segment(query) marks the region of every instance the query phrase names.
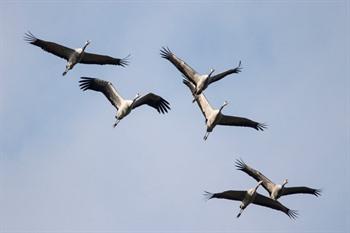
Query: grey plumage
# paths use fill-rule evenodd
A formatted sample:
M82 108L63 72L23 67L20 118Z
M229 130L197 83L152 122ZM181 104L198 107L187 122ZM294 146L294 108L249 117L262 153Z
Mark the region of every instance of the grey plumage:
M258 193L255 194L257 195L253 198L252 203L258 205L280 211L284 213L290 217L292 219L293 219L297 218L298 214L297 210L292 210L284 206L284 205L277 201L271 199ZM243 201L246 195L247 195L247 191L241 191L230 190L219 193L215 193L205 192L205 194L206 198L210 199L214 198L231 200L238 201ZM241 213L237 216L238 217L239 217Z
M311 194L316 196L316 197L321 195L321 190L319 189L315 189L303 186L293 187L284 187L284 185L278 185L273 182L260 172L249 166L241 159L237 160L236 159L235 165L237 169L242 171L244 172L253 178L257 181L262 181L262 186L267 190L271 197L277 199L281 197L282 196L294 194Z
M25 41L31 44L41 48L45 51L55 55L68 61L67 66L67 70L62 74L64 75L78 63L88 64L111 65L118 65L124 67L128 65L129 61L129 56L122 59L118 58L111 57L111 56L88 53L84 51L86 47L90 42L89 40L82 49L73 49L59 44L54 42L42 40L34 36L31 32L27 32L24 37Z
M170 109L170 105L168 101L157 95L153 93L149 93L145 95L140 98L139 94L132 100L124 100L122 96L118 93L116 89L111 82L95 78L85 77L81 77L79 84L80 88L84 91L88 90L92 90L103 93L110 102L117 110L116 117L117 121L114 125L115 128L119 121L129 114L131 110L143 105L147 105L157 110L158 112L163 114L168 112Z
M256 122L247 118L240 117L234 116L230 116L222 114L221 111L227 104L226 100L224 104L220 109L215 109L212 107L203 93L196 95L194 93L195 87L192 83L185 79L184 78L183 83L189 88L204 116L207 127L207 132L205 136L204 135L204 140L206 140L209 134L214 128L217 125L237 126L242 127L248 127L253 128L259 131L263 131L266 127L266 125L262 123Z
M161 56L171 62L183 75L183 76L195 86L195 90L193 93L197 95L202 93L210 84L220 80L229 75L232 74L241 72L241 62L239 62L239 66L233 69L230 69L224 72L220 73L216 75L213 75L214 70L212 68L211 71L208 75L202 75L197 72L190 66L184 61L176 56L169 48L162 47L161 51L160 52Z

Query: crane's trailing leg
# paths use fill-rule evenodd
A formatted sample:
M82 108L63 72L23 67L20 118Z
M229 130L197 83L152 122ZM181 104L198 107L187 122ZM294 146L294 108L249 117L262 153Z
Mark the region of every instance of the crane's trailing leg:
M204 138L202 139L207 140L208 137L210 132L206 132Z
M120 121L118 118L114 124L113 123L113 128L115 128L118 124Z
M64 77L67 73L69 69L67 66L65 70L62 74Z
M69 70L73 68L72 62L70 61L68 61L66 65L66 68L62 75L64 75L62 76L66 75Z
M237 216L238 219L241 215L243 211L243 209L240 209L240 211Z

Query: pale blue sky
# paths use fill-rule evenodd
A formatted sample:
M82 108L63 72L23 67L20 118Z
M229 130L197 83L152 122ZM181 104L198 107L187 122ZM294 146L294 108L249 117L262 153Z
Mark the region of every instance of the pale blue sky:
M0 1L0 81L0 232L348 232L350 228L349 197L349 97L349 28L349 1L276 1L188 2L172 1L164 3L156 1L114 2L56 2ZM268 124L269 128L264 132L234 127L217 127L205 143L202 138L205 132L204 118L181 80L181 75L170 63L159 56L160 46L167 46L199 72L206 73L212 66L219 72L237 65L242 59L243 72L214 84L206 92L209 101L218 108L226 99L230 104L224 109L224 113L247 117ZM203 190L218 192L231 189L244 190L254 187L257 182L233 167L237 157L261 171L278 184L288 177L290 186L305 185L323 189L322 197L317 198L307 195L283 197L280 201L290 208L298 210L300 215L296 222L281 213L257 206L249 206L239 219L235 218L239 210L239 203L221 200L203 201ZM170 102L172 109L168 115L160 115L150 108L137 109L113 129L115 110L101 94L81 91L78 86L79 76L92 76L112 81L124 97L132 98L138 91L142 94L152 91L161 95ZM123 68L110 66L78 65L63 78L65 61L24 42L23 35L28 30L40 38L57 42L72 47L81 47L89 38L92 42L86 50L121 57L132 54L130 66ZM267 194L261 187L258 192Z

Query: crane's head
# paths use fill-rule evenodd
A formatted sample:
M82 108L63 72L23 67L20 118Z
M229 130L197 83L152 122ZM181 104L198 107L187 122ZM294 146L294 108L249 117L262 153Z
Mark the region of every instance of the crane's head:
M228 105L228 102L226 101L225 100L219 111L221 112L224 107Z
M80 50L80 53L84 52L84 51L88 45L89 45L91 41L89 40L88 39L82 49L78 49Z
M208 78L212 76L211 75L215 72L215 69L211 68L210 69L210 73L208 74Z
M286 185L288 183L288 179L285 179L283 182L282 186Z
M133 101L134 102L141 96L139 95L141 94L137 93L134 98Z

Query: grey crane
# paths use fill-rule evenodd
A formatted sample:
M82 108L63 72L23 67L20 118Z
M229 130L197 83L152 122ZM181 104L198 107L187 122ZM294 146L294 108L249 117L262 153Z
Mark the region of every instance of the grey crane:
M195 99L205 118L206 127L207 127L204 139L205 141L213 130L216 125L238 126L243 127L250 127L255 129L259 131L259 130L263 131L266 127L266 125L261 123L256 122L246 118L234 116L230 116L222 114L221 112L224 107L229 103L226 100L220 109L214 109L210 104L203 93L200 93ZM188 86L194 96L195 89L194 85L186 79L183 79L183 83Z
M321 195L321 190L319 189L315 189L303 186L293 187L286 187L284 186L288 183L288 179L285 179L281 185L279 184L275 184L260 172L252 168L245 163L242 159L238 159L235 164L236 168L244 172L253 178L258 181L262 181L262 186L269 192L270 196L273 200L276 200L282 196L286 195L297 194L311 194L317 196Z
M113 125L113 127L116 127L118 123L134 109L145 104L156 109L159 113L163 113L161 114L167 113L170 108L168 101L157 95L152 93L149 93L141 97L138 92L134 99L130 100L125 100L117 91L111 82L95 78L85 77L81 77L79 84L80 88L84 91L88 90L92 90L103 93L110 102L117 110L116 117L115 115L116 121Z
M212 83L218 81L223 78L231 74L237 73L241 72L241 62L239 62L239 64L237 68L227 70L227 71L214 75L213 74L215 70L214 69L210 69L210 73L208 74L204 74L202 75L198 73L192 68L182 60L179 58L167 48L162 47L161 54L161 56L171 62L183 75L186 79L195 85L195 90L194 92L195 96L200 94Z
M250 204L254 204L266 207L280 211L281 211L289 216L290 218L295 219L298 215L297 211L293 210L291 210L283 205L279 202L275 200L273 200L258 193L257 192L258 187L261 185L262 181L260 181L255 188L250 189L246 191L242 191L230 190L219 193L214 193L206 192L205 190L205 196L209 199L215 198L231 200L237 201L241 201L240 207L240 211L237 216L237 218L240 217L245 208Z
M29 43L39 47L48 52L66 60L67 60L66 68L62 75L64 75L70 70L78 63L88 64L92 64L107 65L105 64L114 65L118 65L124 67L129 63L128 59L129 55L123 59L111 57L106 55L102 55L90 53L85 52L86 47L91 43L90 40L86 41L85 45L81 48L72 49L54 42L47 41L36 38L31 32L26 32L24 39Z

